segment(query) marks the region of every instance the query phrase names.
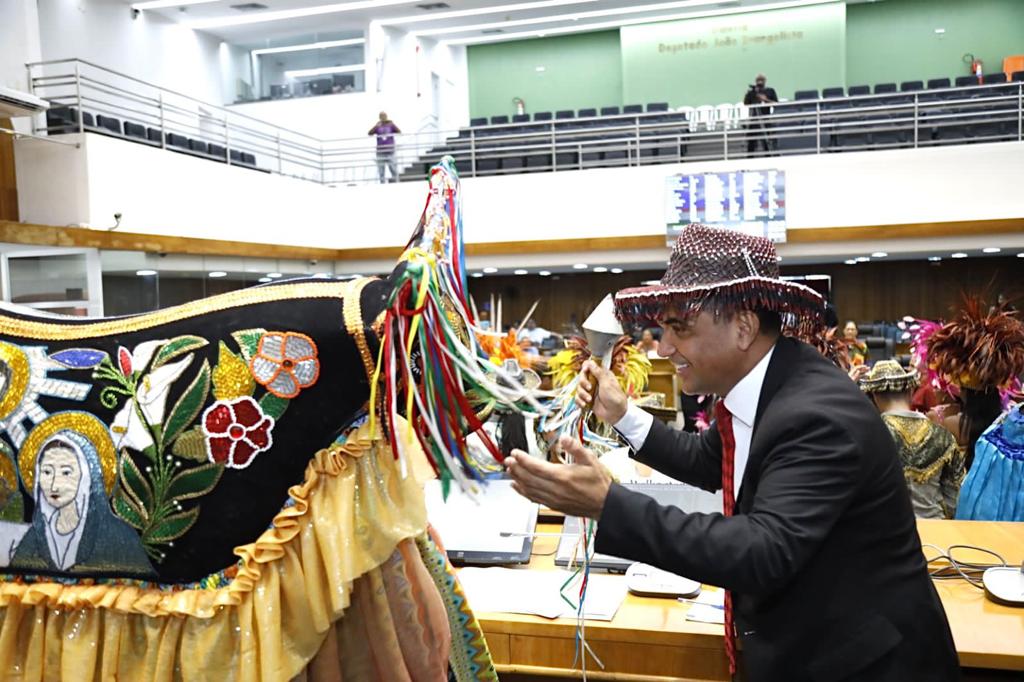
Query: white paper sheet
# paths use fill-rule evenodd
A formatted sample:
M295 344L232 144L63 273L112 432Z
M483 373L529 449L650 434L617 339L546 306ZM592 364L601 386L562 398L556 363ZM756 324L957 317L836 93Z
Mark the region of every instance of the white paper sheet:
M499 568L470 568L460 569L458 576L471 606L477 612L530 614L549 618L564 617L576 617L576 612L560 596L559 589L571 574L565 571L545 571ZM611 621L627 593L624 575L590 575L584 605L584 615L585 619ZM578 594L578 586L567 590L567 596L575 602Z
M425 491L429 522L440 535L445 548L449 552L488 552L496 554L512 554L522 552L525 539L522 535L532 530L537 514L537 505L515 492L508 480L496 480L488 483L486 489L474 499L464 494L455 484L451 487L447 501L442 499L440 481L428 481ZM502 537L501 532L510 532L518 534L510 537Z

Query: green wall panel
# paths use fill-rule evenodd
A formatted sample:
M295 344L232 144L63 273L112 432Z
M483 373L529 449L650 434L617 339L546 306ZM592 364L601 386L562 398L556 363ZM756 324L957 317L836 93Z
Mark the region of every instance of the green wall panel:
M667 100L671 106L740 102L757 72L763 72L780 97L790 97L795 89L826 87L843 83L845 5L841 3L825 5L623 27L621 33L624 96L626 101L641 103Z
M513 98L518 97L526 102L528 112L549 111L618 105L622 103L622 78L618 30L501 43L476 45L468 48L470 112L473 117L514 114Z
M1024 53L1024 0L888 0L884 2L850 5L847 10L847 83L852 85L968 75L968 65L961 61L964 53L971 53L983 60L986 73L1001 71L1003 57ZM934 29L945 29L945 33L936 34Z

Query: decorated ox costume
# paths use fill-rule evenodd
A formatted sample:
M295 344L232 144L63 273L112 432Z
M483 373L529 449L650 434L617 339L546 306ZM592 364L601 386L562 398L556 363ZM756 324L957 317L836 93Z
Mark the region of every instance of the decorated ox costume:
M450 369L453 342L439 344L432 338L465 321L456 176L447 162L432 172L430 198L414 240L390 280L300 281L246 289L152 313L109 319L54 318L5 309L0 316L0 559L0 668L7 679L142 680L367 680L495 679L486 645L442 552L427 530L419 472L428 461L442 478L471 486L478 474L466 464L464 434L475 426L463 389L471 386L481 397L511 403L523 396L514 387L494 395L486 373L462 381ZM465 410L449 409L445 432L435 426L445 408L434 404L429 381L440 371L450 394ZM397 348L407 351L391 373L381 373L381 361L394 363ZM444 323L436 318L438 300L453 313Z

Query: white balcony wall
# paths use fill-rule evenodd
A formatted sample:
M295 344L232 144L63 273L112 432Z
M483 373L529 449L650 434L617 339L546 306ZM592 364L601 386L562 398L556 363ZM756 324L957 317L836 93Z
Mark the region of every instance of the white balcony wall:
M881 151L528 174L466 179L463 183L465 238L468 243L502 241L664 235L663 195L666 176L677 173L776 168L785 170L788 229L1005 219L1024 217L1024 143L1011 142L913 150ZM234 167L86 132L81 150L25 139L16 142L20 210L23 221L55 225L87 224L101 229L112 225L114 212L123 213L122 231L340 249L405 245L424 204L426 182L336 187ZM663 262L667 252L654 252L643 257ZM1003 236L1024 243L1024 235Z

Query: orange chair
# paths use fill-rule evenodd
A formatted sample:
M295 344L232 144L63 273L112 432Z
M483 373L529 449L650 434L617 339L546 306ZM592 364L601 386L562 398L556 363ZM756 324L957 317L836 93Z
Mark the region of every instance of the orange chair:
M1012 73L1019 71L1024 71L1024 55L1015 55L1004 58L1003 63L1003 70L1006 74L1008 81L1012 80Z

